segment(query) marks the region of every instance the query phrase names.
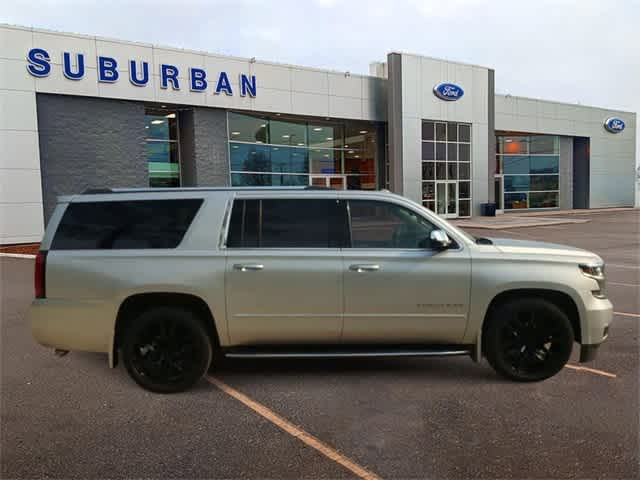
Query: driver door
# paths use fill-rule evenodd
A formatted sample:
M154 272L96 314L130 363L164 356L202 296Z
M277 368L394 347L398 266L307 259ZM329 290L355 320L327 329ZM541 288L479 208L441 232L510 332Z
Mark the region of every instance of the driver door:
M344 314L343 343L457 343L462 340L467 322L470 291L470 259L468 251L455 244L448 250L431 249L429 235L436 227L420 214L400 204L376 200L349 200L350 247L343 249Z

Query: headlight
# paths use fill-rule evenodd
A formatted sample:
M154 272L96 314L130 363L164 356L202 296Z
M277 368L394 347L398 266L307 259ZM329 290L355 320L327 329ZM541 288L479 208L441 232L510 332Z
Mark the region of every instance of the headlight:
M600 298L602 299L606 298L605 285L605 269L604 264L580 264L579 267L581 271L584 275L597 281L599 287L598 289L591 292L596 298Z

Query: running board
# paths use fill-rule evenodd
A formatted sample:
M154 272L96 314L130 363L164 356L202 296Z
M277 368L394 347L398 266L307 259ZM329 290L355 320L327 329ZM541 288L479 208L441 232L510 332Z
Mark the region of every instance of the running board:
M280 349L276 350L249 348L237 348L224 351L224 356L228 358L348 358L415 357L434 357L455 356L472 355L472 349L454 348L445 348L381 349L334 350L328 349L321 350L316 348L312 351L289 351Z

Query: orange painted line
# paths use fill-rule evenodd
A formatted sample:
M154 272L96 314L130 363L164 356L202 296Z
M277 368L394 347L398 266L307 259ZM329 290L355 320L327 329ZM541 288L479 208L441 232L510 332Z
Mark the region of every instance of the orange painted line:
M623 312L619 312L613 311L614 315L617 315L626 316L640 318L640 314L630 313Z
M320 453L331 460L339 464L360 478L366 480L380 480L380 477L366 469L307 432L294 425L265 406L254 400L218 379L214 377L207 375L206 380L224 392L242 403L284 431Z
M594 369L587 367L572 365L568 364L564 367L571 369L579 371L583 371L611 378L617 378L617 375L612 373L607 372L600 370Z

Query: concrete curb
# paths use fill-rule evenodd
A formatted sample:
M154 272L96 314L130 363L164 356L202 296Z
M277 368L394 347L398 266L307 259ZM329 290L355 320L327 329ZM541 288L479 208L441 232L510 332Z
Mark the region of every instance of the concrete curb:
M36 255L24 254L4 253L0 253L0 258L9 258L30 259L35 259Z

